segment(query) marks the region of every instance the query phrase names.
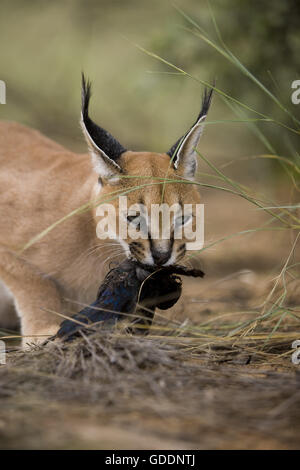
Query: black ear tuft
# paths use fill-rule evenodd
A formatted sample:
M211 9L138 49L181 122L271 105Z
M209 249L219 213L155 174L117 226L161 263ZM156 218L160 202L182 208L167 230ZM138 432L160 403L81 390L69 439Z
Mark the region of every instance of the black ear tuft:
M82 73L82 120L86 130L94 144L108 157L114 161L118 159L122 153L126 151L126 150L109 132L95 124L90 118L88 113L89 109L89 105L91 94L91 84L89 80L86 81L84 74Z
M189 130L175 143L167 153L173 160L173 164L177 159L177 154L180 147L180 145L193 127L203 118L207 115L211 102L213 90L213 88L209 89L205 88L202 100L202 103L201 110L196 120Z
M209 91L207 88L205 88L202 101L202 108L198 117L197 122L201 119L202 116L207 115L208 111L210 107L213 92L213 88L212 87Z
M82 116L84 121L85 121L89 119L88 112L89 105L91 94L91 82L88 80L86 81L83 71L82 73L82 88L81 92L82 106Z

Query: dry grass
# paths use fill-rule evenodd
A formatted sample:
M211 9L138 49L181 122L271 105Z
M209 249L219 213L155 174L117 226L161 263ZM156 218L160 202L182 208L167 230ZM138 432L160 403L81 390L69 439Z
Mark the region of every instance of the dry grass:
M165 447L179 448L298 448L300 431L300 370L292 367L285 357L290 348L290 341L273 341L263 354L252 354L259 349L260 341L250 338L232 348L223 342L203 349L197 337L172 335L169 329L169 335L158 338L137 338L114 332L97 332L89 337L83 337L70 344L54 343L28 353L12 353L8 365L0 369L0 395L3 405L0 412L0 440L2 448L106 448L161 448ZM82 427L94 427L93 437L82 431ZM124 441L124 431L129 432L128 439ZM57 425L53 436L53 419Z

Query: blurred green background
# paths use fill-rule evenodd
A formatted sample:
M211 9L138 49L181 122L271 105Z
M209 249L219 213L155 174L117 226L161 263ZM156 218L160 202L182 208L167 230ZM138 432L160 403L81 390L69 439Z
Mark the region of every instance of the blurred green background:
M14 120L36 128L74 150L85 151L85 145L78 125L80 109L80 76L82 69L93 82L93 97L91 105L91 115L96 122L109 130L128 148L135 150L167 151L193 121L199 110L203 86L195 81L175 73L172 69L139 50L135 44L152 51L198 78L211 82L216 78L218 88L253 108L288 125L296 124L264 92L204 41L187 31L191 26L174 7L171 1L161 0L144 1L130 0L69 0L61 1L29 0L1 0L0 30L1 50L0 61L1 65L0 78L7 84L7 105L0 105L1 119ZM300 46L300 2L296 0L275 1L259 0L218 0L210 3L225 42L232 51L296 116L300 117L300 107L291 103L291 82L300 78L299 56ZM262 153L270 153L247 124L226 122L208 125L201 149L209 158L221 163L235 160L238 173L245 170L243 158ZM289 158L297 158L298 136L269 122L259 124L259 128L277 152ZM217 38L209 5L203 0L178 0L177 5L200 25L212 37ZM239 118L216 93L209 120L230 120ZM246 174L259 180L274 172L274 166L268 161L247 163ZM256 114L246 111L244 118L256 118Z

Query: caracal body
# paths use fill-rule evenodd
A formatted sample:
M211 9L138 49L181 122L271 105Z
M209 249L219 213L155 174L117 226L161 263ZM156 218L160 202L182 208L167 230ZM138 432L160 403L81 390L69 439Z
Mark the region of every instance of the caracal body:
M23 336L23 346L29 343L42 341L48 336L55 334L63 319L60 315L71 315L82 308L78 303L87 304L94 300L99 286L107 272L111 261L119 262L124 256L133 256L145 263L166 264L176 262L185 255L184 241L173 242L144 240L137 242L129 239L120 240L116 229L115 239L100 240L96 231L98 220L95 201L108 200L118 208L118 199L115 195L117 191L127 191L128 197L128 206L142 201L146 206L161 202L162 185L157 183L157 178L185 178L185 171L190 171L192 154L187 147L181 149L182 154L175 169L170 163L170 155L165 153L132 152L116 145L116 141L108 134L96 133L87 114L89 88L83 81L83 102L82 125L92 158L87 154L78 154L68 150L44 136L40 132L12 122L0 122L0 279L13 296L16 309L21 321L21 332ZM198 203L199 199L198 191L192 184L178 183L166 184L164 199L168 204ZM66 216L66 220L58 224L24 251L23 248L29 241ZM86 206L84 211L68 216L82 206ZM121 175L132 175L137 178L122 178ZM143 187L129 192L128 191L138 185Z

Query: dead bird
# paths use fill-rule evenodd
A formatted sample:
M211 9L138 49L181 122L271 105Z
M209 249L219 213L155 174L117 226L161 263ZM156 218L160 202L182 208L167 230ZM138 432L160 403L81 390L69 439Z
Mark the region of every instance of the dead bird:
M130 323L130 331L137 333L147 333L152 322L156 308L167 309L173 306L179 299L182 291L182 282L179 275L198 277L203 277L204 273L198 269L190 269L183 266L176 265L164 267L159 267L144 265L128 259L109 271L99 289L96 301L76 314L70 319L63 321L56 336L66 340L70 340L79 335L79 331L86 333L93 331L91 326L100 322L109 326L127 318ZM88 329L83 325L89 325Z

